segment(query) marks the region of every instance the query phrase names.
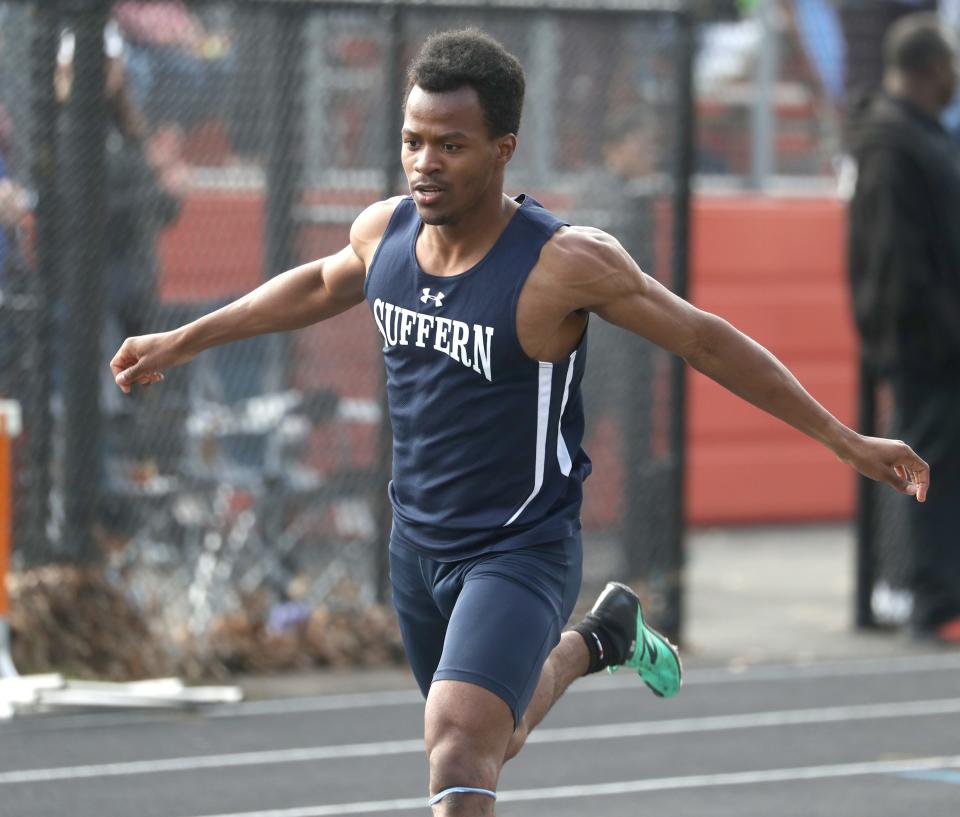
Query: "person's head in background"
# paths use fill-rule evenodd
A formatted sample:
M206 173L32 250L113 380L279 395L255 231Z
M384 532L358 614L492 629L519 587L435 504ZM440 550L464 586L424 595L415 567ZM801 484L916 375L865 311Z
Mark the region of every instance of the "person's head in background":
M957 87L957 45L953 34L934 13L918 13L901 18L889 29L884 42L884 89L893 96L907 100L934 118L938 118L951 102Z
M658 156L656 115L652 109L641 110L631 107L629 110L617 113L610 117L604 128L603 157L605 167L623 180L630 180L650 176L657 171Z

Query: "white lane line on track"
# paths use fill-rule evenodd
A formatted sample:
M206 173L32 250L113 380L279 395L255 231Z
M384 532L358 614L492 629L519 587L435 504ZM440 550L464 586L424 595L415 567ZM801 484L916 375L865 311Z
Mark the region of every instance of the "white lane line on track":
M545 744L656 735L700 733L781 726L792 726L956 714L960 714L960 698L778 711L565 728L541 729L532 733L527 742ZM0 773L0 785L4 785L217 769L405 754L421 754L425 751L421 739L360 743L211 755L20 770Z
M739 715L725 715L620 724L559 728L547 728L532 732L526 741L530 743L554 743L673 734L709 732L768 727L848 722L952 714L960 714L960 698L923 701L843 706L795 710L772 711Z
M822 679L960 671L960 654L929 654L925 655L802 664L753 665L737 671L724 668L690 670L684 674L684 686L801 681ZM334 694L318 696L255 701L203 710L202 717L221 719L334 711L423 704L423 697L415 689L373 692ZM71 728L135 725L148 723L169 722L176 719L170 715L142 714L125 715L92 713L77 715L58 714L55 719L0 722L0 735L25 731L55 731ZM613 677L590 678L570 688L565 695L637 689L637 678L632 674L623 672Z
M953 770L948 770L940 769L938 770L929 770L904 772L897 775L906 779L919 780L929 782L948 783L956 785L960 785L960 772Z
M271 750L202 756L195 756L137 761L129 761L79 766L32 769L0 773L0 785L139 775L172 772L183 772L235 767L242 767L365 757L418 753L425 752L422 738L398 741L320 746L297 749Z
M803 664L754 665L737 672L726 668L690 670L684 674L684 686L791 681L857 676L861 677L960 670L960 654L931 654L914 656ZM312 711L329 711L423 703L423 698L417 690L362 693L353 693L301 698L249 702L208 711L211 717L236 717L294 713ZM566 695L607 690L637 689L636 674L623 671L612 677L591 678L568 689Z
M737 786L898 774L919 773L960 767L960 756L933 756L908 760L864 762L752 771L655 778L599 784L574 785L533 789L506 790L498 793L498 801L504 803L621 795L645 792ZM382 813L415 809L424 810L426 797L312 806L286 809L208 815L202 817L336 817L340 815Z

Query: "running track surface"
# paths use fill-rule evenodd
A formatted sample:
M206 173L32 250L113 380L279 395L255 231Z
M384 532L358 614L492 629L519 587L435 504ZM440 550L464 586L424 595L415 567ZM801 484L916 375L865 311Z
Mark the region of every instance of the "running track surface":
M667 702L653 698L636 678L621 674L584 679L570 690L501 777L499 817L558 817L664 815L675 817L957 817L960 813L960 653L791 666L756 666L739 673L707 666L689 668L681 695ZM412 689L254 702L192 714L95 713L21 718L0 723L0 815L6 817L321 817L340 815L428 815L422 737L422 702Z

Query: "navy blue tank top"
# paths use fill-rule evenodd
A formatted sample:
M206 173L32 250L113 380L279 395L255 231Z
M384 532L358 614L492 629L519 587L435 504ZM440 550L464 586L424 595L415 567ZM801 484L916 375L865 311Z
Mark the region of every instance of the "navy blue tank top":
M445 561L560 539L578 531L583 479L590 473L590 461L581 446L585 423L580 388L586 356L586 334L569 358L559 363L537 362L526 355L517 338L516 311L521 290L545 243L563 223L531 198L521 196L521 204L488 254L471 269L453 276L434 276L421 270L414 247L423 224L411 198L404 198L395 210L368 271L364 290L384 342L388 400L394 436L392 478L388 489L394 512L393 537L426 556Z

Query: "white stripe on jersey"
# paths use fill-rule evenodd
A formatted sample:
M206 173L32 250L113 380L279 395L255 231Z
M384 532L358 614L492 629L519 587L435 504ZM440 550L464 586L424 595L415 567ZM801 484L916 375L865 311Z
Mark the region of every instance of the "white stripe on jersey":
M518 518L540 491L543 485L546 451L546 446L552 389L553 364L548 362L539 362L537 434L534 488L532 492L521 506L503 526L509 526Z
M569 477L572 467L572 461L564 439L562 433L562 421L569 395L569 391L573 375L577 352L575 350L570 357L561 404L558 425L557 450L557 455L561 472L565 477Z

